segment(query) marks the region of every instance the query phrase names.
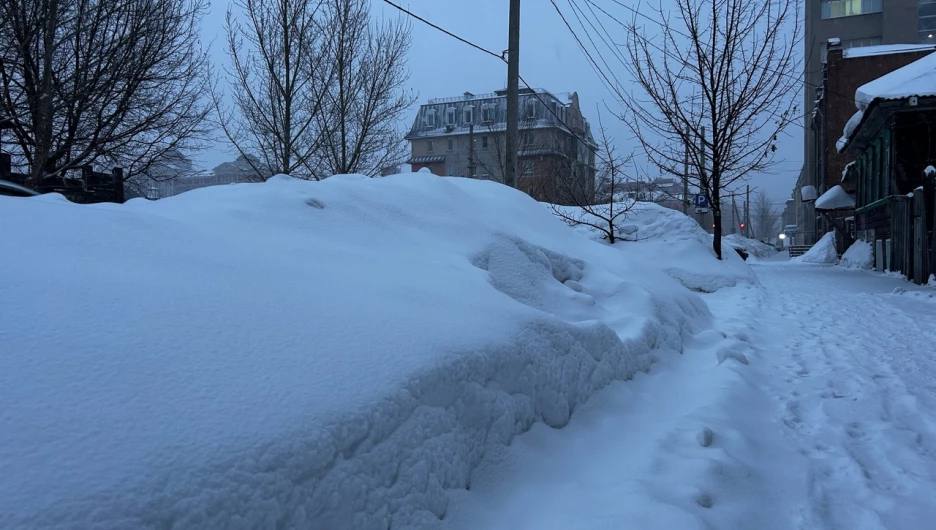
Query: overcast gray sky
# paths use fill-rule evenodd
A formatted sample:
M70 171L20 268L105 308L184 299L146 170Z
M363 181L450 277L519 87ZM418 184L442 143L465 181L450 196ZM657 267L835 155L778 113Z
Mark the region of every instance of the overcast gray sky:
M523 0L521 8L521 34L520 73L532 86L556 92L577 92L585 116L597 128L598 108L602 109L602 119L622 153L638 148L623 125L605 111L605 101L614 109L613 98L590 67L574 39L548 0ZM430 98L456 96L466 92L483 93L506 87L506 65L500 61L421 23L413 21L412 48L408 62L411 75L409 86L422 102ZM499 53L507 47L507 0L403 0L398 3L413 12L483 47ZM751 178L751 186L765 190L777 204L788 198L802 164L803 152L802 127L793 124L778 144L779 163L773 175L759 175ZM228 0L211 0L211 11L204 21L203 36L206 42L213 41L212 55L217 64L227 60L223 47L223 18L229 4ZM220 145L217 150L200 154L200 165L209 168L235 156ZM372 0L374 18L397 17L400 13L380 0ZM408 128L415 116L418 104L409 113L402 127ZM621 80L628 78L626 72L619 72Z

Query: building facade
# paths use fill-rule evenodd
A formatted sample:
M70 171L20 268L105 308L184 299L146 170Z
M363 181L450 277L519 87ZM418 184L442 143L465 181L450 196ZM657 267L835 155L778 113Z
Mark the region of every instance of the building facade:
M570 203L593 198L595 193L595 153L597 148L588 122L581 113L577 94L554 94L542 89L521 89L519 96L518 188L539 200L560 203ZM407 138L411 145L411 158L407 161L415 172L425 167L437 176L461 176L504 182L506 171L506 90L501 90L490 94L476 95L468 92L458 97L433 99L421 106Z
M854 194L855 182L844 179L846 167L854 161L853 157L838 152L837 145L845 126L856 110L854 96L857 89L867 83L907 65L933 52L936 48L936 44L884 45L844 50L838 42L833 40L827 47L827 54L823 69L822 90L814 107L812 126L816 136L816 188L819 195L841 184L845 191ZM854 212L840 210L835 213L835 221L853 233ZM818 216L817 235L831 230L827 214ZM842 247L849 238L839 238L840 252L846 250Z
M813 109L816 101L821 95L823 69L830 39L838 39L843 49L894 44L936 43L936 0L820 0L805 3L805 32L804 39L806 63L805 67L804 110ZM801 179L802 185L819 186L818 155L821 149L817 132L812 126L812 115L806 111L805 118L803 175ZM805 244L813 244L812 236L816 233L815 214L808 205L801 205L797 208L803 212L798 221ZM793 197L796 201L800 201L798 184Z

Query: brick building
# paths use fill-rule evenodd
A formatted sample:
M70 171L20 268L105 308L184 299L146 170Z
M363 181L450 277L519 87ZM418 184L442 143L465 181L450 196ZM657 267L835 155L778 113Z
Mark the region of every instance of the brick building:
M597 148L588 122L582 114L576 93L554 94L546 90L526 88L519 92L519 133L517 187L538 200L565 203L583 200L592 201L595 194L595 152ZM421 105L407 138L411 145L411 158L407 161L415 172L425 167L438 176L462 176L504 182L505 167L506 91L500 90L493 93L478 95L466 92L463 96L433 99ZM565 197L571 191L580 196L575 198Z
M848 121L855 113L855 92L860 86L911 63L936 50L936 45L927 44L887 45L843 49L838 39L831 39L827 47L827 58L823 68L823 76L820 93L813 109L812 126L817 141L816 186L820 195L837 185L842 185L846 191L853 194L855 190L855 181L842 179L846 166L854 160L853 156L838 153L837 144ZM820 220L815 224L816 234L809 234L809 240L832 229ZM838 212L838 220L844 225L852 221L853 212Z

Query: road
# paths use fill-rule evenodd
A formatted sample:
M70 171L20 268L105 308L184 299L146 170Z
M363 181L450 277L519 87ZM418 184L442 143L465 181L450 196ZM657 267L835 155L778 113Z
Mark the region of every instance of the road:
M489 454L472 479L471 491L454 491L444 525L451 529L587 529L620 528L663 529L929 529L936 518L936 289L916 287L900 279L831 267L772 261L753 264L763 287L735 287L704 296L716 318L715 328L687 340L684 354L663 357L649 373L610 386L577 411L568 427L557 431L539 424L496 454Z

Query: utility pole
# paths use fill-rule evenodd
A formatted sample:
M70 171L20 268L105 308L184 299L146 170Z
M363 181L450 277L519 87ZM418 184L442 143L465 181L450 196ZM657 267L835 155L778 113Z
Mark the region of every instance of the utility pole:
M473 123L474 113L472 110L472 120L469 126L469 155L468 153L469 163L468 167L469 171L469 178L474 178L475 176L474 149L475 145L474 136L474 127Z
M746 237L751 237L754 235L751 230L750 225L750 185L746 185L746 198L744 212L745 233Z
M737 217L736 213L737 211L735 199L735 193L731 193L732 209L732 228L731 233L734 234L737 232Z
M684 137L686 140L685 144L684 161L683 188L683 213L688 216L690 206L688 181L689 161L689 130L687 127Z
M516 188L518 184L517 177L518 136L519 116L519 50L520 28L520 0L510 0L509 13L508 57L507 80L506 145L506 171L505 180L507 185Z

